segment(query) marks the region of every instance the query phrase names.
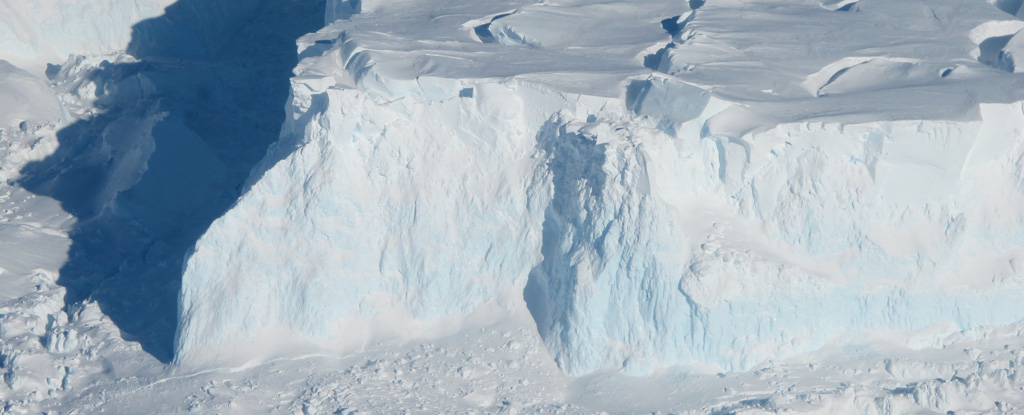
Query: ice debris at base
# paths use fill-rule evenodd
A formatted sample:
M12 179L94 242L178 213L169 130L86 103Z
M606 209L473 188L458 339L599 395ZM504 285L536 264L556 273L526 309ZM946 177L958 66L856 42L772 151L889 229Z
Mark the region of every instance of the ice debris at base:
M389 227L370 234L395 245L384 264L399 280L356 281L372 295L340 302L366 306L334 323L299 315L300 329L277 324L255 344L237 331L240 357L200 368L162 364L94 300L69 301L62 279L76 223L57 201L22 189L17 174L26 165L65 147L56 138L74 119L109 112L109 99L152 93L152 79L183 98L214 77L262 97L264 84L240 82L247 73L188 64L194 78L174 76L182 54L153 66L138 66L125 55L37 57L60 67L25 67L0 36L0 55L25 71L0 65L0 414L97 413L487 413L524 414L1019 413L1024 406L1022 325L961 329L1002 319L993 305L970 303L970 297L1016 305L989 291L1020 292L1017 250L1020 114L1018 76L998 64L1021 27L1018 1L693 1L669 4L488 2L444 5L347 0L331 2L327 20L352 19L304 39L288 133L248 182L252 197L269 186L282 193L275 205L247 209L284 212L270 223L341 242L356 256L368 249L348 238L367 228L326 235L302 221L305 212L358 211ZM748 347L766 336L794 333L797 310L850 311L852 300L859 314L844 321L811 315L842 335L814 353L750 364L750 372L697 374L726 367L656 368L713 350L671 344L684 352L659 361L679 330L671 316L712 334L752 330L735 344L752 356L783 356L813 343ZM252 19L252 7L276 3L254 0L242 2L178 2L159 19L207 28L214 39L240 28L242 48L225 49L253 59L268 45L250 41L252 31L286 33L296 9ZM270 261L317 270L336 260L288 250L305 244L300 237L275 242L287 230L261 228L260 216L244 224ZM109 22L93 16L104 2L89 2L90 10L64 9L86 21L99 20L97 33L76 26L74 53L90 55L106 50L95 37L125 33L135 22ZM147 157L98 144L86 162L106 166L113 188L132 182L141 164L106 163ZM0 33L12 22L40 28L46 15L22 12L63 2L0 2ZM143 150L152 137L113 127L97 141ZM336 204L331 192L346 182L373 187L372 199ZM303 281L284 280L281 293L264 287L241 292L272 296L301 290L311 297L349 294L302 287ZM222 113L204 111L220 99L160 106L216 120ZM282 295L271 302L280 311L333 308ZM194 7L181 12L186 4L238 6L229 22ZM360 135L332 132L342 109L358 121ZM288 350L274 336L326 326ZM571 379L558 371L549 350L574 374L603 363L612 368ZM309 158L336 169L341 155L358 166L313 175ZM326 353L221 370L210 367L310 353ZM126 286L146 280L136 267L119 268ZM469 238L520 251L481 253ZM931 319L943 322L916 332L901 330ZM156 249L141 262L178 257ZM171 43L168 49L201 50L201 44ZM814 298L835 286L850 295ZM586 336L599 336L592 349L578 350ZM482 223L491 227L464 237L458 233ZM379 275L382 263L354 262ZM455 270L435 282L424 272ZM221 226L224 247L239 243ZM231 329L230 320L206 326L209 330ZM422 16L433 13L439 26L424 26ZM332 232L355 219L334 218ZM218 356L189 355L197 365ZM461 295L436 298L451 285ZM444 225L452 228L439 236L424 234ZM247 136L221 119L220 128ZM566 284L566 269L582 283ZM732 318L758 311L755 321ZM310 185L297 190L289 175ZM148 294L126 298L152 303ZM494 125L476 117L498 116Z
M1024 88L1012 71L998 71L1002 48L989 41L1020 21L983 1L906 2L712 1L701 5L651 0L596 3L563 0L546 2L331 2L327 27L300 40L300 57L282 137L250 178L246 194L202 236L187 261L181 294L175 359L186 366L237 365L287 354L360 350L369 339L430 337L458 329L462 321L495 321L525 305L557 363L573 375L616 366L638 375L677 364L713 370L744 370L763 362L866 336L914 337L916 347L942 346L944 336L985 326L1010 324L1024 319L1024 172ZM894 30L879 32L870 22L890 21Z
M51 155L59 147L57 132L90 103L86 102L74 106L73 90L56 87L29 73L0 60L0 414L29 414L42 413L65 399L73 399L83 390L105 376L116 376L130 371L140 375L153 372L155 359L143 352L137 343L124 340L120 331L92 300L65 305L66 289L59 284L59 270L66 260L71 240L68 234L77 222L55 199L36 195L15 184L22 167ZM89 92L83 95L94 97L95 90L87 88Z

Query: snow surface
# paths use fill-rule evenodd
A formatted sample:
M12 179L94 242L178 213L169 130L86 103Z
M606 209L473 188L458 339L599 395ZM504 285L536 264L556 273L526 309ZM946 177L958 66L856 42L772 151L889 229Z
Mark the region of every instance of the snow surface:
M158 16L174 0L102 0L86 2L70 0L25 1L20 0L2 0L0 4L0 56L5 60L27 69L38 75L43 73L47 64L60 64L71 55L96 55L113 53L126 48L132 36L132 23L144 19Z
M259 0L232 2L107 2L87 9L56 1L0 2L0 31L21 30L1 38L0 89L0 413L796 413L1014 413L1024 406L1021 287L1024 89L1014 57L1020 55L1020 2L996 1L533 1ZM301 60L287 83L295 52Z

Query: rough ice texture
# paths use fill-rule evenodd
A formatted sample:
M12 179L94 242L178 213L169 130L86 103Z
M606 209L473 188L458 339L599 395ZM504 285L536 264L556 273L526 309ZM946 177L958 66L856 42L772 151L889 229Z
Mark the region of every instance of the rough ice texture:
M678 4L650 0L638 2L514 4L484 1L448 11L443 4L376 4L369 13L331 16L343 19L300 41L301 57L283 136L250 179L248 193L207 231L187 261L180 300L177 359L182 364L239 364L276 355L330 349L344 353L377 336L424 337L485 306L511 290L519 290L553 356L562 368L575 375L614 366L639 374L676 363L721 370L747 369L762 361L875 335L917 339L916 347L937 346L948 333L1021 321L1024 277L1024 118L1020 86L1010 73L992 69L988 27L1010 17L983 2L929 2L930 13L894 2L866 0L834 10L816 2L712 2L692 11ZM902 21L901 43L879 55L865 18ZM805 33L819 25L827 47L794 47L788 26ZM750 19L735 18L741 12L782 28L750 37Z
M540 253L522 248L539 245L539 218L529 219L531 211L539 210L536 184L521 181L533 175L531 133L518 114L523 99L501 84L477 89L475 99L454 98L428 106L409 99L378 107L364 94L351 90L330 90L309 98L311 107L291 126L304 142L296 151L266 172L228 214L216 222L189 258L181 301L181 323L177 346L180 360L237 336L260 331L276 323L321 340L338 337L338 322L399 312L423 321L471 311L525 275ZM401 319L387 320L382 330L402 330ZM424 124L418 120L439 120Z

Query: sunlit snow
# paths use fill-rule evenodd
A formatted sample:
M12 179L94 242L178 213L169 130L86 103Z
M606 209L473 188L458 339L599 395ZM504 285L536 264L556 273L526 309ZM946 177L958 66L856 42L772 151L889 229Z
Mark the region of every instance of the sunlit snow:
M413 1L409 0L106 0L86 7L73 1L0 2L0 408L1 413L517 413L1012 413L1024 409L1024 305L1024 7L1016 0L546 0Z

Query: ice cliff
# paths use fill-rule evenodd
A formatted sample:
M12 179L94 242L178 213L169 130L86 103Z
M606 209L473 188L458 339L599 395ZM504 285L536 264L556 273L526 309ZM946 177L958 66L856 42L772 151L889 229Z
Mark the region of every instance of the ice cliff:
M651 0L596 3L566 0L537 3L487 0L469 4L335 1L328 6L328 26L302 38L282 136L252 173L240 200L208 229L187 258L179 302L176 360L185 365L236 365L282 355L351 351L380 339L433 336L528 309L556 362L574 375L617 366L637 374L676 364L731 371L825 346L885 337L917 347L938 346L949 333L975 333L1024 319L1024 82L1001 62L1014 50L1015 17L982 1L922 2L712 1L683 3ZM879 35L868 24L883 20L903 28ZM823 33L815 40L793 33Z

